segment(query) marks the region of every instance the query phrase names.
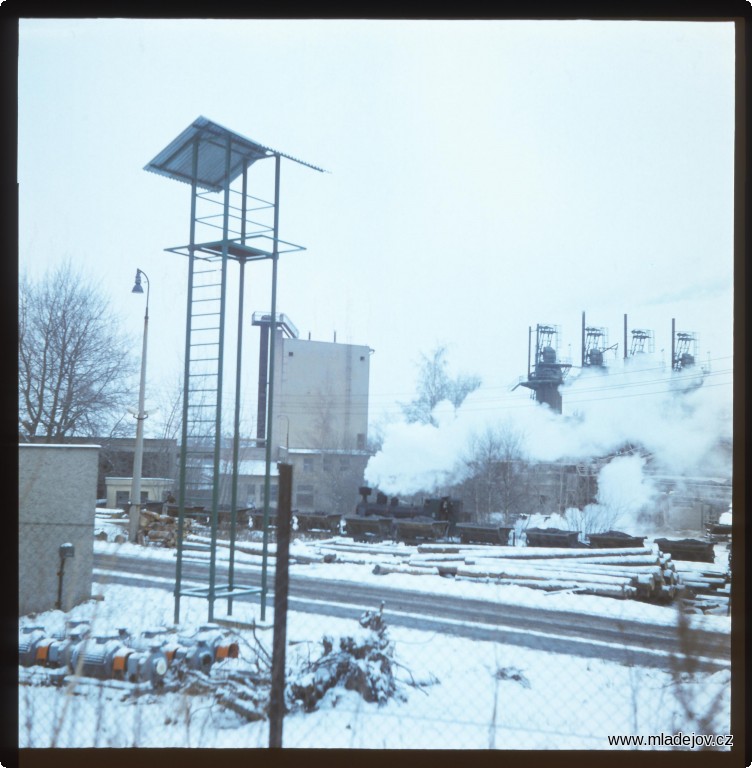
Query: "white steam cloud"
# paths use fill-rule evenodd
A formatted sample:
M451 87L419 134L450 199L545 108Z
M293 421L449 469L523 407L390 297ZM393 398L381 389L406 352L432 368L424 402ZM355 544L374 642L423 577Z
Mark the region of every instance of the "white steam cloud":
M698 368L677 372L660 368L654 360L636 358L612 366L607 373L587 370L561 387L564 406L563 416L525 397L520 389L510 396L482 388L471 394L456 412L449 402L440 403L433 412L439 426L397 423L385 427L382 450L369 460L365 473L366 482L388 494L403 495L431 491L460 480L465 472L463 462L471 437L489 428L512 429L521 436L523 453L532 461L584 461L606 457L631 444L650 454L654 471L675 476L730 477L728 454L718 450L721 442L732 437L731 388L727 379L717 384L717 377L704 376ZM598 483L604 496L599 503L615 505L610 487L629 488L628 494L636 505L642 492L642 464L616 464L612 472L628 473L612 478L605 472Z

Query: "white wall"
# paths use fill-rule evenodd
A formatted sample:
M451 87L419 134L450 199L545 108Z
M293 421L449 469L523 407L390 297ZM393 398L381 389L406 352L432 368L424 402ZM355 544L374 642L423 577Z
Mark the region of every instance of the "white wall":
M19 446L19 609L20 615L54 609L58 595L59 547L69 542L75 547L75 557L66 559L63 574L62 609L66 610L91 597L93 558L93 540L98 468L99 445L71 445L25 444Z
M289 447L350 449L364 448L367 437L370 353L368 346L283 338L280 331L275 346L275 359L273 444L286 445L289 419ZM321 424L326 424L328 432L322 435Z

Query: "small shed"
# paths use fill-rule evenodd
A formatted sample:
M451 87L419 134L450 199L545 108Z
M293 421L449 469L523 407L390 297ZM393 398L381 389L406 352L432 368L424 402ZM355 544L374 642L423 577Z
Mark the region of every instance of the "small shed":
M114 508L127 509L130 499L132 483L132 477L105 477L107 508ZM146 477L141 479L141 502L162 502L166 500L168 494L173 490L174 480L170 478L156 478Z
M20 444L19 450L19 615L49 610L59 606L65 611L91 597L93 565L93 549L99 451L100 445L40 444Z

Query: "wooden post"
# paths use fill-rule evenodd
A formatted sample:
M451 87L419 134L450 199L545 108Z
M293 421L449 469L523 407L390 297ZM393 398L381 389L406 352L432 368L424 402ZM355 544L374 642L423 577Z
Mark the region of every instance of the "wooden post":
M286 628L289 579L289 550L291 519L292 465L288 464L278 463L279 480L277 519L277 543L274 597L274 619L271 685L269 712L270 729L269 734L269 748L282 748L282 736L285 707Z

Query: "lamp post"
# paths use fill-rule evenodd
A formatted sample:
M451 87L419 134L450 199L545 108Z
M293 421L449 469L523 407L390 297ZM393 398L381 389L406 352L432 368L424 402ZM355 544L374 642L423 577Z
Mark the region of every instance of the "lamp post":
M147 284L141 364L138 411L135 417L137 421L136 440L132 481L130 499L129 522L129 541L136 543L139 526L141 500L141 480L143 453L143 437L144 421L148 417L144 410L147 345L149 295L149 280L146 274L141 270L137 269L132 293L143 294L141 278L145 279Z

